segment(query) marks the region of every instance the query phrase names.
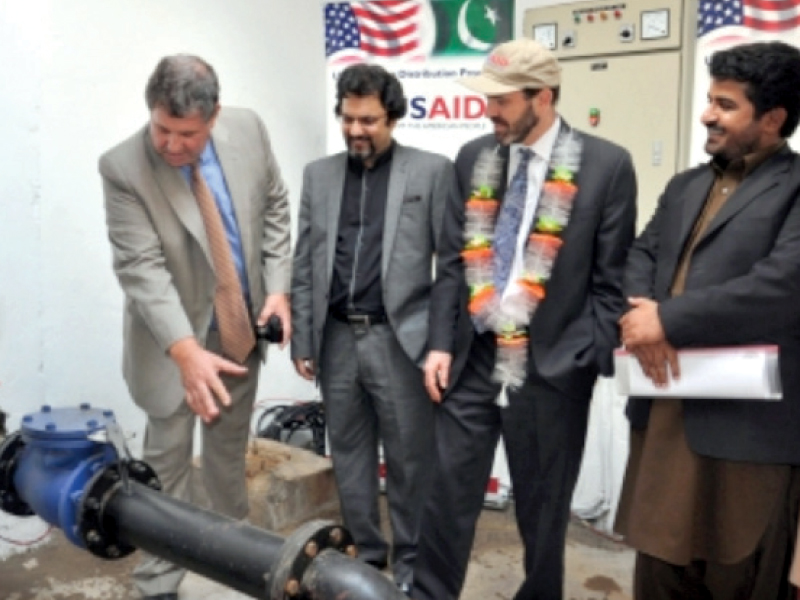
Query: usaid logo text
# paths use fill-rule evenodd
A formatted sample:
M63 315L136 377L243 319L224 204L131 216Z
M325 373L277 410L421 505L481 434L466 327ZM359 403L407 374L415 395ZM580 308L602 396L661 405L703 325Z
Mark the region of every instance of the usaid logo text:
M454 96L450 97L438 95L433 97L421 96L416 96L410 99L410 111L409 116L413 119L439 119L443 120L460 119L466 119L470 120L479 119L485 116L486 108L486 101L483 96L475 95Z

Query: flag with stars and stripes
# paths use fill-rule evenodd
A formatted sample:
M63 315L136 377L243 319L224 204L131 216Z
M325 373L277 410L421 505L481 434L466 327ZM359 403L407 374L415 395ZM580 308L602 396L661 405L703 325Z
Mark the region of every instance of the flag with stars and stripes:
M782 32L798 27L800 23L800 0L700 0L698 15L698 38L724 27L741 27L764 32Z
M407 59L421 57L420 23L422 18L421 0L358 0L360 1L326 3L325 8L326 55L330 64L342 65L353 62L360 62L374 58Z

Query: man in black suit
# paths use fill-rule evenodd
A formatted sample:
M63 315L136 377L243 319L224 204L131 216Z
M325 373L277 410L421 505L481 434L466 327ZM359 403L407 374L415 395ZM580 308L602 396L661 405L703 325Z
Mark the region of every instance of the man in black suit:
M570 502L580 465L593 386L598 374L612 374L612 351L618 340L617 320L623 309L621 279L627 248L634 238L636 183L630 155L620 147L573 129L560 118L556 110L561 72L554 56L533 40L517 40L498 46L488 58L480 75L461 83L488 96L487 112L495 131L462 147L456 162L461 197L447 207L431 304L430 349L425 368L426 386L437 407L436 421L437 459L434 484L423 517L420 547L414 574L416 600L457 599L463 584L473 538L500 433L505 437L519 529L524 543L526 580L514 598L562 600L563 557ZM491 204L464 203L478 189L478 196L492 195L504 201L491 219ZM463 263L465 244L479 256L492 257L481 266ZM496 191L491 189L492 170L501 172Z
M623 341L655 384L668 387L670 378L680 376L676 349L694 346L778 344L783 398L781 402L683 399L630 399L631 451L616 527L638 551L634 585L636 597L659 600L676 598L755 599L796 598L786 579L799 497L796 465L800 465L800 245L800 158L785 144L800 119L800 51L782 42L747 44L713 54L710 64L711 82L702 121L708 131L705 149L712 161L674 176L666 187L653 218L632 247L626 267L624 288L631 307L621 321Z

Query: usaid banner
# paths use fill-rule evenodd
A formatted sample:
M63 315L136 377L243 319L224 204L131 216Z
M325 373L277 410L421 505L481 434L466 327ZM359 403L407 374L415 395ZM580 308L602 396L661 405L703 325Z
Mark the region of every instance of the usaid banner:
M381 65L399 78L409 102L408 113L396 126L395 137L401 143L437 152L453 158L463 143L492 130L485 116L486 98L456 83L457 78L478 74L492 46L512 39L514 0L385 0L333 2L324 5L328 85L327 89L328 105L327 149L330 154L345 149L340 128L334 114L337 77L348 65L363 62Z

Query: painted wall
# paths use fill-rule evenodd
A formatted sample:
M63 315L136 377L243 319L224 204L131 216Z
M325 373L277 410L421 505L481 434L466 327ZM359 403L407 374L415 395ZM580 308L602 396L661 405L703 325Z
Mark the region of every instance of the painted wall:
M96 166L100 153L141 127L148 116L142 95L146 80L161 55L179 52L197 53L213 63L220 77L223 103L253 107L264 118L296 208L303 164L323 153L324 101L324 51L320 0L292 0L290 12L284 2L241 0L173 0L168 3L151 0L61 2L57 0L0 0L0 72L5 89L0 121L4 144L0 145L0 380L0 406L11 415L10 428L16 429L20 415L43 404L72 405L86 401L115 410L126 428L140 432L144 420L130 400L120 374L122 295L113 276L105 230L101 186ZM259 398L278 397L314 398L317 392L296 377L286 354L273 351L260 383Z
M182 52L200 54L216 67L222 85L222 103L252 107L264 118L291 194L294 218L299 196L303 165L324 153L324 47L321 0L293 0L289 2L242 0L133 0L64 2L57 0L0 0L0 80L4 81L0 125L4 140L0 147L0 407L10 415L9 431L18 429L20 416L45 404L69 406L84 402L113 409L126 431L137 435L129 444L138 454L145 417L130 399L121 376L121 325L122 295L112 272L110 248L106 238L101 186L96 164L99 154L143 126L148 116L143 97L145 82L161 55ZM315 398L316 389L296 376L286 353L273 350L260 382L258 399ZM42 526L13 523L0 519L0 536L27 539ZM7 548L0 539L0 558Z

